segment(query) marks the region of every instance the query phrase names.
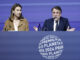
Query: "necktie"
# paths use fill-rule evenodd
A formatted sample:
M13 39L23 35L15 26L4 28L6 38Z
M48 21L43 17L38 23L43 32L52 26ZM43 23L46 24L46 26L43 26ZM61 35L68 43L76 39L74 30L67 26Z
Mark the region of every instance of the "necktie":
M56 21L56 31L58 31L58 21Z

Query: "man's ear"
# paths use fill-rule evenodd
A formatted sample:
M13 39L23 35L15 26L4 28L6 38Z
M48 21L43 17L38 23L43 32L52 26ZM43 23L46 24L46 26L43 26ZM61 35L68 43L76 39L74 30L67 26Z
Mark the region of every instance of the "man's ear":
M60 15L61 17L61 14Z

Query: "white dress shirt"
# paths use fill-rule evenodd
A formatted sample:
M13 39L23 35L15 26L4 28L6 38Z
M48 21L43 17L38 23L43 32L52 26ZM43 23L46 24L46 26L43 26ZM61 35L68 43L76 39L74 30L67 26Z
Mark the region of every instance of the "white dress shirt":
M18 20L14 20L13 22L14 26L14 30L17 31L18 31L18 26L20 21Z
M53 31L56 31L56 20L54 20L53 30L54 29ZM58 27L59 25L59 19L58 21Z

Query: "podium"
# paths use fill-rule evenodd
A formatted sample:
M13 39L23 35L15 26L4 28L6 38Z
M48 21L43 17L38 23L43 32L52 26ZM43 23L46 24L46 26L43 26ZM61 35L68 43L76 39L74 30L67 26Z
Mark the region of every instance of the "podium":
M0 60L80 60L80 32L51 32L51 31L49 32L45 31L47 32L38 32L30 31L28 32L0 32ZM48 55L42 54L40 49L46 49L44 48L49 47L51 46L52 48L53 46L50 45L48 46L48 44L46 43L51 42L51 43L53 42L56 41L61 42L60 44L59 42L59 45L62 44L63 47L61 47L62 51L60 55L57 57L54 56L58 56L56 54L54 55L55 54ZM48 49L47 51L41 51L44 53L52 51ZM41 46L45 45L45 47L41 47ZM47 45L43 44L45 43L47 44ZM61 48L57 48L57 50L59 49ZM51 55L53 56L53 57L52 59ZM58 43L55 43L57 44L58 44ZM41 45L42 43L43 45ZM51 58L49 58L50 56ZM54 38L54 41L53 40ZM60 40L57 40L58 39Z

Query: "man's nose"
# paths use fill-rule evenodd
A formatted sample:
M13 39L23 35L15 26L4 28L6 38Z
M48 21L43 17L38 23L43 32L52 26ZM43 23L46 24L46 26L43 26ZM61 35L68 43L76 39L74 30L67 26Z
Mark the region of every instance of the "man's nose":
M57 13L53 13L54 16L57 16Z

